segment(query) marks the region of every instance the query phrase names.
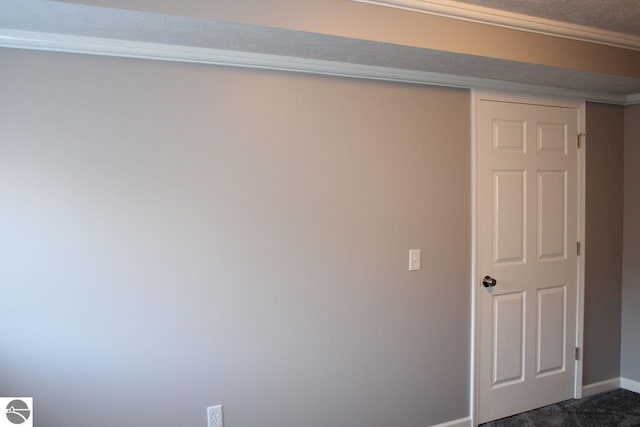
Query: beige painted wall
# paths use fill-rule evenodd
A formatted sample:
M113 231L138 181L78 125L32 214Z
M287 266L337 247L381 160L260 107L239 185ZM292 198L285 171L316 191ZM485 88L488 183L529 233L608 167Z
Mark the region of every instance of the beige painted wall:
M620 339L621 317L622 278L623 192L624 107L604 104L588 103L586 110L587 141L586 198L586 240L584 365L583 380L585 385L618 377L620 373Z
M145 11L266 26L432 49L530 63L639 78L640 74L640 51L629 50L486 25L421 13L354 2L346 0L215 0L187 0L178 2L171 0L139 0L135 2L128 0L65 0L68 2Z
M470 289L470 94L466 91L218 67L0 49L2 106L0 110L0 191L3 207L0 211L0 279L5 297L0 315L0 395L34 395L37 419L48 427L101 426L205 426L205 406L222 402L228 426L294 427L320 425L383 427L420 427L468 416ZM408 273L408 249L422 248L423 271Z
M625 116L625 164L624 187L624 251L623 274L623 304L622 327L622 349L621 376L635 381L640 381L640 253L640 196L639 192L640 180L640 105L626 107Z

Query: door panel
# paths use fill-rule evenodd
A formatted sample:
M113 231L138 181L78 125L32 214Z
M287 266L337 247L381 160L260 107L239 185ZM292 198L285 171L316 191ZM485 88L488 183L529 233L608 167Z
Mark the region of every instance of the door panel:
M538 130L537 134L538 140L538 152L547 153L556 153L567 154L567 125L560 123L538 123L537 128Z
M494 131L494 149L500 151L525 152L526 148L526 135L525 122L518 121L498 120L493 121Z
M577 148L573 140L577 134L578 110L569 108L479 100L476 109L477 161L477 196L478 336L477 390L480 422L485 422L543 406L573 397L575 362L572 357L576 333L576 303L578 260L573 247L578 237L578 173ZM496 287L484 287L480 281L485 274L497 280Z
M526 171L494 171L494 181L495 185L494 196L495 200L494 209L494 259L496 264L513 263L524 263L525 251L525 211L526 189Z
M524 324L525 314L524 293L518 292L511 294L498 295L493 298L493 342L494 346L492 359L493 377L493 386L500 386L509 383L520 382L524 380Z
M556 373L563 372L565 368L566 357L564 344L566 335L566 285L552 288L539 289L537 293L537 317L538 321L537 334L536 371L536 376L549 375Z
M537 215L538 219L538 260L557 260L566 259L567 237L566 219L567 209L566 199L567 175L567 171L538 171L538 211Z

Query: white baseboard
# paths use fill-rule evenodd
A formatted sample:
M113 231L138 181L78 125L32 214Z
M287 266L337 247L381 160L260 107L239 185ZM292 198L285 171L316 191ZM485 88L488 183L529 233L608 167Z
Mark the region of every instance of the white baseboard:
M640 393L640 382L624 378L620 378L620 387L624 389L638 393Z
M614 390L621 387L621 378L617 377L619 378L614 378L583 386L582 391L582 397L586 397L600 393L609 391Z
M472 427L472 421L470 417L464 417L466 418L462 418L455 420L439 424L431 426L432 427Z
M618 377L585 386L583 387L582 392L582 397L587 397L596 394L620 388L635 392L640 393L640 381L631 380L626 378Z

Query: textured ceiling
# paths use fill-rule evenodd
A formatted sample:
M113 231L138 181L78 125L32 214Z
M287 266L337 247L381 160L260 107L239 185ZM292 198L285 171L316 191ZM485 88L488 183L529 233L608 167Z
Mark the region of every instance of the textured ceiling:
M461 2L554 20L640 36L640 0L456 0Z

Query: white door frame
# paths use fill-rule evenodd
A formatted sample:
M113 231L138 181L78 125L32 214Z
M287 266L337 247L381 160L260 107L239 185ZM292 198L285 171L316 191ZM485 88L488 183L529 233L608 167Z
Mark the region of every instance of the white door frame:
M582 100L550 97L540 97L529 95L520 95L503 92L473 90L471 98L471 116L472 127L471 131L472 181L472 233L471 304L471 352L470 375L470 414L473 426L477 426L478 414L477 378L478 374L478 328L478 286L477 279L478 275L477 260L477 165L477 104L479 100L485 100L575 108L578 112L578 132L582 135L581 142L581 147L578 151L578 234L581 244L581 254L578 258L578 271L576 319L576 345L580 350L580 358L575 364L574 398L582 398L583 344L584 305L584 280L586 247L585 242L585 222L586 146L586 102Z

